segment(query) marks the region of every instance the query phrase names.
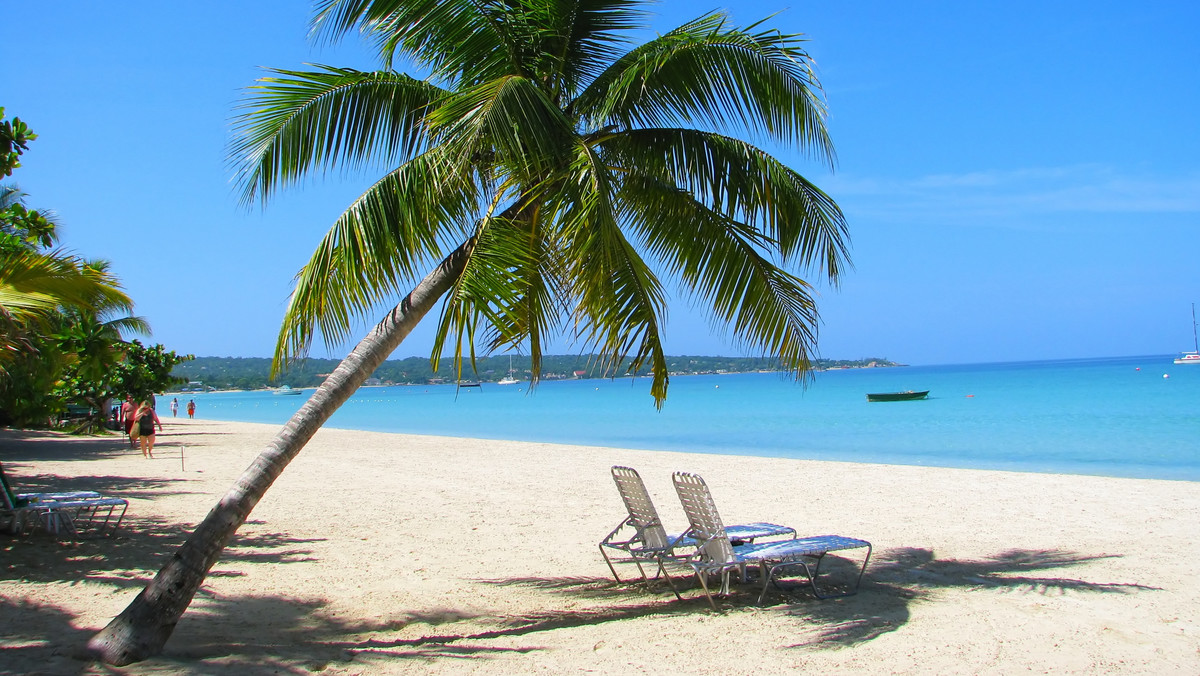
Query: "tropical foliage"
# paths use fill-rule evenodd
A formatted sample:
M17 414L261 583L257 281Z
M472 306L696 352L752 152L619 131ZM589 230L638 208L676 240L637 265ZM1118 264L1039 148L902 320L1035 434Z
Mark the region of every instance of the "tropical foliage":
M125 334L149 334L149 324L142 318L131 315L134 306L105 261L87 260L60 249L49 249L57 243L56 223L52 213L28 208L25 194L13 185L0 186L0 423L21 426L44 426L52 423L73 404L94 412L89 427L104 419L103 402L114 396L140 393L151 382L159 391L174 381L168 371L183 359L158 347L150 349L155 356L149 360L132 358L148 348L124 342ZM0 120L0 160L6 175L19 165L17 159L36 137L24 122Z
M817 309L805 272L835 284L847 264L846 228L839 207L808 179L744 137L804 150L828 166L834 163L821 92L801 37L756 25L736 28L722 13L708 14L635 47L627 39L647 18L635 0L319 0L314 31L329 40L357 31L376 43L383 68L373 73L329 66L273 71L256 85L241 110L232 154L247 201L264 200L309 174L344 167L386 166L387 172L339 217L299 275L278 337L276 368L305 355L316 337L339 345L359 321L392 306L276 436L135 600L88 644L110 664L128 664L159 652L222 550L281 472L324 422L440 302L433 364L449 346L457 377L468 360L504 347L528 354L534 379L541 375L543 346L562 333L598 356L605 371L650 369L654 402L661 406L667 395L669 372L663 342L669 284L703 310L746 351L772 356L793 373L805 374L816 341ZM428 76L418 78L392 68L404 61Z
M775 356L801 374L815 341L816 307L808 283L774 263L806 267L835 282L846 264L844 221L835 203L799 173L725 130L740 127L753 136L809 150L819 161L834 162L820 92L800 37L761 27L735 28L720 14L709 14L623 54L624 34L644 19L635 2L325 2L320 3L316 29L330 38L357 29L376 40L385 65L403 56L433 75L422 80L390 70L366 73L340 68L276 72L259 83L241 121L242 140L235 146L247 199L263 199L311 171L375 160L397 164L336 222L300 275L281 331L277 359L303 356L317 330L334 344L346 338L353 324L460 243L470 252L442 309L439 337L452 341L456 360L473 355L481 333L485 350L520 346L531 355L535 377L540 372L542 344L555 332L565 331L605 358L606 366L651 367L657 403L666 396L668 377L661 340L667 305L662 272L747 350Z
M0 107L0 175L6 177L11 176L13 170L20 166L19 159L21 154L28 149L28 143L38 137L19 118L5 119L4 107Z

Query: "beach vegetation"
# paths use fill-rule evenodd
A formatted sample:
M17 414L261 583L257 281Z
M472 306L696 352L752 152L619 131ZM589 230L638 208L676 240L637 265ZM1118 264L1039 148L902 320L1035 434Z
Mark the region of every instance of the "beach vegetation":
M147 395L174 382L169 371L183 360L160 346L149 348L125 341L125 335L149 335L150 327L146 319L133 315L133 302L125 293L107 261L86 259L57 246L57 222L52 212L28 208L27 195L13 185L0 186L0 423L23 427L50 427L73 407L82 412L82 429L90 431L104 423L107 399L128 394ZM7 176L19 165L17 159L37 137L26 124L15 118L0 121L0 160ZM148 349L154 359L133 358Z
M646 3L632 0L318 0L314 34L330 40L357 32L378 47L381 69L371 72L331 66L271 70L251 88L238 113L231 158L247 203L263 203L313 173L382 166L385 173L338 217L298 276L279 333L274 362L277 372L306 355L317 337L333 347L346 341L361 321L383 317L332 372L134 601L89 643L93 652L111 664L124 665L158 653L224 547L283 469L341 404L373 373L427 314L437 309L431 365L448 356L454 380L479 356L510 349L528 355L531 386L544 375L543 346L564 336L595 356L601 374L636 373L648 368L654 405L663 405L671 376L662 340L670 284L745 352L768 355L797 378L810 372L819 319L810 278L835 286L849 263L846 224L838 205L807 178L760 146L759 141L802 152L827 169L835 164L824 99L802 36L756 24L736 27L723 12L709 13L636 46L630 37L646 27Z
M19 157L28 149L28 143L38 137L18 116L6 120L4 107L0 107L0 175L6 177L11 176L13 171L20 166Z

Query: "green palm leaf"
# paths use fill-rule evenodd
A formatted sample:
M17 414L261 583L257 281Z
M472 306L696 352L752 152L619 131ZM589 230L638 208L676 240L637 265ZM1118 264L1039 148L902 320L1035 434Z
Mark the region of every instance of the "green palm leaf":
M684 289L710 309L712 327L728 332L742 347L777 356L784 365L802 374L810 365L810 355L816 350L816 331L819 320L810 285L772 263L766 253L774 248L774 242L754 228L716 212L673 186L638 177L624 181L626 203L631 205L630 221L647 247L680 280Z
M536 83L524 77L508 76L468 89L448 98L428 115L431 133L444 140L446 151L455 163L469 163L484 157L503 166L504 171L522 184L536 184L549 174L553 174L563 163L568 143L576 136L570 122Z
M335 223L299 274L278 338L273 369L306 354L318 329L328 346L338 344L348 336L356 321L364 317L384 299L401 294L403 286L420 276L423 267L440 257L444 239L458 233L464 237L480 196L475 176L456 173L440 152L431 152L412 160L378 181L360 196Z
M315 169L326 169L343 162L351 167L361 167L370 160L391 164L423 151L427 139L421 123L429 105L444 96L445 92L429 83L387 70L368 73L319 65L319 71L269 70L277 76L261 78L241 105L234 126L237 137L229 151L245 200L266 199L272 191Z
M826 111L819 86L800 36L767 29L756 33L729 27L723 14L714 13L693 21L634 50L616 62L581 94L573 109L591 128L671 127L681 123L726 128L733 124L809 150L833 166L835 153L824 123Z
M600 353L605 360L602 366L605 372L615 373L619 364L628 360L627 370L633 373L649 363L653 376L651 392L660 408L665 398L668 381L665 358L662 348L660 324L665 312L665 299L661 284L622 231L620 214L615 193L619 186L598 154L581 144L568 181L564 181L562 199L556 206L563 233L563 257L568 283L576 305L574 311L578 335L591 348Z
M751 144L723 135L688 129L644 129L606 135L600 144L609 162L628 172L668 183L695 196L726 217L752 223L769 238L785 260L793 260L828 277L835 284L849 262L848 235L843 214L835 202L800 174Z

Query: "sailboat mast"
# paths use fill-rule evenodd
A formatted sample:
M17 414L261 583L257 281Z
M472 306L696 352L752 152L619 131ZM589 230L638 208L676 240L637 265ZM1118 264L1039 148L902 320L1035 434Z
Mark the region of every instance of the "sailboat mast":
M1195 351L1200 353L1200 340L1197 336L1197 326L1195 308L1195 303L1192 303L1193 327L1194 339Z

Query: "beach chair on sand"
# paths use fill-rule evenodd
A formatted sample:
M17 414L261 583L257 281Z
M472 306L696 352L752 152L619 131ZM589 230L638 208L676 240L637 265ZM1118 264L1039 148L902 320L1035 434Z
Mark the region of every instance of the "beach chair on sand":
M638 472L630 467L612 466L612 475L629 515L599 543L599 548L616 581L621 582L607 550L623 552L638 568L644 583L650 584L642 563L652 561L657 565L656 578L662 574L678 598L678 593L664 566L665 561L672 559L685 559L688 553L678 554L675 549L695 546L698 542L684 534L668 534L662 524L652 501ZM728 527L725 533L737 542L752 542L756 539L777 536L795 536L795 529L774 524L756 523Z
M18 534L30 533L40 527L50 533L64 532L73 537L82 529L93 529L101 535L109 535L120 525L128 506L128 501L121 498L110 498L88 491L53 493L15 493L0 466L0 530Z
M820 599L856 594L870 557L872 545L867 541L835 535L827 535L761 543L734 544L727 534L706 483L696 474L677 472L673 475L673 481L690 525L687 535L699 541L695 553L688 559L712 607L716 609L708 583L709 575L721 574L720 595L729 594L729 573L736 569L744 573L748 564L759 567L762 584L759 603L765 598L768 586L774 582L777 572L790 566L802 567L814 593ZM866 554L852 589L839 594L823 593L818 586L821 564L829 552L865 548Z

